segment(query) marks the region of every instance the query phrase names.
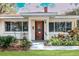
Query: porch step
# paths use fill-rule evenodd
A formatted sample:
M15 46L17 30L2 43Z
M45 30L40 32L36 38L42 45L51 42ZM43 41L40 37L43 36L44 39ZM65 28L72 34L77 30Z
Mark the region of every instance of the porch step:
M30 49L44 49L44 42L32 42L32 45Z

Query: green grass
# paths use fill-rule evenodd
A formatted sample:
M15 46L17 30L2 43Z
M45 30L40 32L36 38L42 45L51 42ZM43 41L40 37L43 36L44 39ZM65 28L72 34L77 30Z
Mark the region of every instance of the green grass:
M0 56L79 56L79 50L51 50L53 51L45 50L33 50L31 51L8 51L0 52Z

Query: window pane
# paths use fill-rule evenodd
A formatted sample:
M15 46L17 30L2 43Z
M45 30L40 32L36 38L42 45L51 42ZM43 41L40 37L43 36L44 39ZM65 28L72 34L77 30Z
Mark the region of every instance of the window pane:
M54 30L54 24L55 23L51 22L49 24L49 32L53 32Z
M59 30L59 22L55 22L55 31L58 32Z
M65 22L55 22L55 31L58 32L65 32Z
M10 22L5 22L5 31L10 31Z
M68 31L72 29L72 22L66 22L66 31Z
M12 31L22 31L22 22L12 22L11 27L12 25Z
M65 22L60 22L59 25L59 31L62 32L62 31L65 32Z
M79 30L79 20L77 20L77 26Z
M28 31L28 22L23 22L23 31Z

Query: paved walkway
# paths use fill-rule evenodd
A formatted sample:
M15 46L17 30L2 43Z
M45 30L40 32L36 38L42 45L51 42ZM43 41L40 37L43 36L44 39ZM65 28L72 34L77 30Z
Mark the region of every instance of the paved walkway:
M46 46L42 47L36 47L34 48L32 47L29 49L34 50L79 50L79 46Z
M36 42L32 43L32 45L30 49L33 50L79 50L79 46L44 46L44 43L42 42Z

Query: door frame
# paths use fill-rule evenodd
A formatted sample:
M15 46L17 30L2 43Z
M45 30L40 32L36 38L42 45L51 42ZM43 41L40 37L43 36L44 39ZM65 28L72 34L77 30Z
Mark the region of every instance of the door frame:
M35 40L37 40L36 37L36 22L42 22L43 23L42 27L43 33L43 39L41 40L44 40L44 21L40 20L42 21L37 20L39 21L35 21Z

